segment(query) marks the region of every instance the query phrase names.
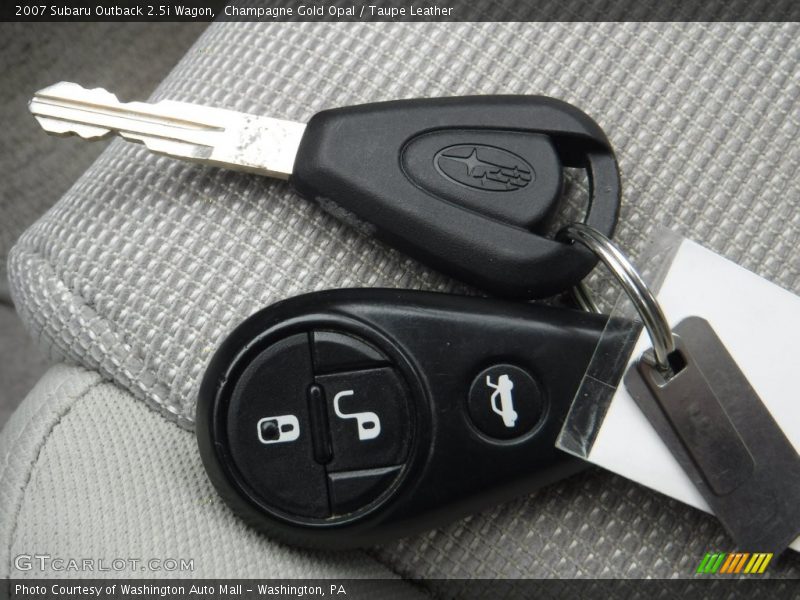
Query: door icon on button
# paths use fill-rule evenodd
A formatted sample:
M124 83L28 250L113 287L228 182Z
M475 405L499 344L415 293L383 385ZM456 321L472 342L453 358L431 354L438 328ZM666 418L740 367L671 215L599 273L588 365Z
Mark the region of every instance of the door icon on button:
M299 419L294 415L285 415L262 418L257 422L257 428L259 441L264 444L271 444L295 441L299 438L300 432Z
M346 419L356 419L357 423L359 440L364 441L376 438L381 434L381 424L378 415L370 411L351 413L344 413L340 408L339 403L341 398L354 395L354 390L346 390L336 394L333 399L334 411L339 418Z
M490 375L486 375L486 385L494 390L491 395L490 400L492 410L502 418L505 427L512 428L516 425L518 415L514 408L512 391L514 386L513 382L507 374L501 374L498 378L496 383L492 383Z

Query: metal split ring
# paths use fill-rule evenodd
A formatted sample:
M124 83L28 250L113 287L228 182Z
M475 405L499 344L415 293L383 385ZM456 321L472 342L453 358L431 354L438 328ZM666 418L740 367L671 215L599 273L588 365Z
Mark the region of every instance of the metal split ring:
M660 370L671 371L669 357L675 350L675 343L671 329L658 302L631 262L609 238L593 228L582 223L574 223L564 227L556 237L561 240L579 242L592 251L609 270L621 286L636 308L651 339L656 363ZM599 312L588 289L582 281L573 290L573 294L580 307L591 312Z

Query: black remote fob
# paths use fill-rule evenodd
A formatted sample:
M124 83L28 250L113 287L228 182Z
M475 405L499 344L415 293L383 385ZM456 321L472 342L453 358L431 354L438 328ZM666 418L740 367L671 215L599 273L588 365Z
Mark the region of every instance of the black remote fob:
M425 292L369 289L320 292L297 297L270 306L244 321L221 346L207 369L198 400L196 430L202 458L211 480L226 502L251 525L289 543L311 547L342 548L366 546L436 526L531 490L576 471L584 464L555 449L555 440L608 317L565 309Z

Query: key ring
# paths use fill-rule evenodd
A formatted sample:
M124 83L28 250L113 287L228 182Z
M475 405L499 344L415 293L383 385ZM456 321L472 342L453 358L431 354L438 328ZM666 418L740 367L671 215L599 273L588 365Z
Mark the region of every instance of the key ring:
M664 372L673 371L668 358L675 350L675 343L671 329L658 302L631 262L609 238L593 228L582 223L575 223L565 226L555 237L563 241L580 242L595 254L620 284L641 317L651 339L657 367ZM587 287L581 282L571 290L576 301L583 309L592 312L600 312Z

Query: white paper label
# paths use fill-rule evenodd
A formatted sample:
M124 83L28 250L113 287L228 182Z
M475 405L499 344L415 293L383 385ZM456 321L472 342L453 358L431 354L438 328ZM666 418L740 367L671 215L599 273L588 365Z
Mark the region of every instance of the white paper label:
M693 242L683 240L658 294L658 299L671 326L692 315L706 318L796 450L800 451L800 298ZM712 511L629 394L622 383L615 393L588 457L589 461L632 480L707 512ZM644 331L634 349L628 366L652 345ZM789 547L800 552L800 537Z

